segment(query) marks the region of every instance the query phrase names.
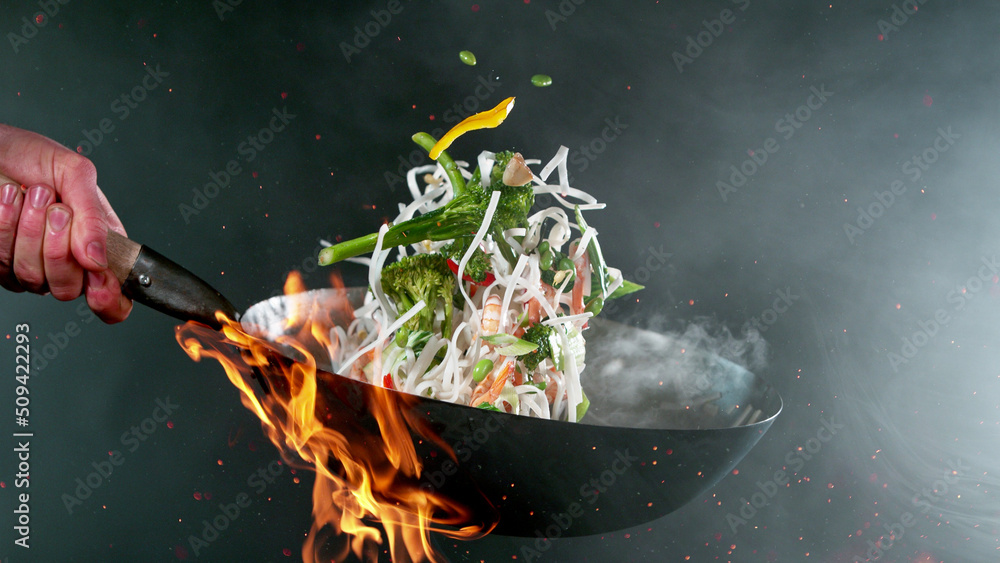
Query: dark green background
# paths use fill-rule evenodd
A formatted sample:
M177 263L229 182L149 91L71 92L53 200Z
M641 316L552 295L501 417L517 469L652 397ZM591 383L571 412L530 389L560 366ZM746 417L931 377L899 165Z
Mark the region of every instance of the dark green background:
M541 561L854 561L908 510L917 523L878 557L884 561L993 561L998 525L996 439L1000 422L997 282L966 283L1000 248L997 222L998 12L995 3L928 1L880 39L880 25L901 2L580 2L408 2L349 63L341 49L386 3L276 3L245 0L220 18L211 2L72 2L62 5L16 53L8 38L40 11L37 2L0 4L0 122L36 131L74 148L107 117L116 127L91 153L103 189L131 235L200 274L242 308L273 294L288 270L308 265L320 238L360 235L376 228L406 194L385 180L413 150L410 134L446 125L447 109L474 94L481 78L497 87L476 110L517 95L517 107L502 127L465 136L451 152L461 158L508 147L547 161L562 143L577 152L615 118L628 127L592 161L570 161L574 183L610 205L592 216L609 260L627 274L641 271L654 250L671 255L652 275L639 303L618 309L616 316L672 330L705 316L739 333L745 322L764 313L785 288L799 298L763 332L772 349L765 373L785 398L785 412L738 470L702 498L664 519L607 536L557 541ZM278 457L216 363L193 364L173 340L173 320L139 306L122 326L89 322L78 306L35 296L0 294L0 337L29 322L39 351L74 322L80 330L32 379L32 549L12 547L13 463L9 436L0 441L0 559L15 561L176 561L190 534L240 492L250 492L253 505L198 558L207 561L283 561L296 559L310 520L311 476L285 472L258 497L246 479ZM179 209L237 154L239 143L268 124L273 108L286 108L296 118L200 212L185 221ZM438 542L449 560L524 561L525 539L489 538L471 543ZM68 515L60 498L115 448L126 460L73 515ZM773 136L780 147L740 190L722 199L716 185ZM914 183L900 168L948 126L961 137ZM0 339L0 435L13 433L13 344ZM843 229L898 178L908 189L861 235L850 241ZM153 413L156 399L168 399L180 407L133 452L125 452L119 436ZM735 532L728 520L780 469L796 475ZM672 58L728 8L736 17L681 73ZM893 368L887 358L942 309L949 318L908 363ZM112 102L140 84L146 68L158 66L170 75L122 120ZM807 102L813 85L834 92L787 141L774 129L778 121ZM822 425L821 415L846 427L805 463L789 462ZM955 459L972 469L960 471L946 489L932 490ZM325 270L305 275L311 288L327 285ZM465 48L477 54L478 66L462 65L457 54ZM536 72L554 77L548 89L530 85ZM348 282L363 282L363 270L344 268Z

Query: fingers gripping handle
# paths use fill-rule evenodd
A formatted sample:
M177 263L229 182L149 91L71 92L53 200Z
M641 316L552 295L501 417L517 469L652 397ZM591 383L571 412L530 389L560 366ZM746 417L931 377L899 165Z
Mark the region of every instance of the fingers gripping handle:
M122 292L132 299L159 311L184 321L192 320L217 329L222 327L215 317L215 312L220 310L235 321L240 316L234 306L214 288L190 272L158 253L115 232L109 230L107 242L108 266L122 285ZM0 172L0 186L9 183L22 184Z

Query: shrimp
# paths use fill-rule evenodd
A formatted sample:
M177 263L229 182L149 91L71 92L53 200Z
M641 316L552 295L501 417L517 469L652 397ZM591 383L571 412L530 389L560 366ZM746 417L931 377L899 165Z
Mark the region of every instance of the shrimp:
M559 387L557 379L553 377L546 377L546 384L545 393L547 401L550 405L554 404L557 397L559 391Z
M495 294L491 294L487 299L483 309L482 315L481 328L482 334L487 336L496 334L499 328L501 312L501 300L499 296Z
M476 407L483 403L492 403L498 398L500 393L507 382L514 367L514 362L510 361L503 365L499 373L491 380L492 374L476 387L469 406Z
M351 365L349 376L352 379L359 381L368 382L368 379L364 372L364 368L368 366L374 359L374 350L370 350L362 355Z

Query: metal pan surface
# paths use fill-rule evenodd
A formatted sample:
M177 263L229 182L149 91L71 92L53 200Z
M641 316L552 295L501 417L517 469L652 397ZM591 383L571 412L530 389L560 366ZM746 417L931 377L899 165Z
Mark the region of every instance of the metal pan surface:
M592 405L582 423L569 423L489 411L391 391L401 407L444 442L439 444L413 436L424 465L418 486L432 489L469 508L473 522L495 523L494 534L528 537L552 535L554 525L563 537L599 534L635 526L667 515L704 493L728 473L762 437L783 408L779 393L755 374L720 357L690 349L680 364L671 337L597 318L587 332L587 366L583 381ZM382 389L338 375L322 351L317 351L319 394L317 417L352 440L368 440L377 435L377 424L366 407ZM318 307L334 290L318 290L294 295L275 297L252 306L240 320L245 331L272 344L275 364L286 364L297 359L295 351L278 343L290 316L319 315L331 323L330 312ZM355 287L347 291L354 304L359 305L365 289ZM278 393L282 382L270 381Z

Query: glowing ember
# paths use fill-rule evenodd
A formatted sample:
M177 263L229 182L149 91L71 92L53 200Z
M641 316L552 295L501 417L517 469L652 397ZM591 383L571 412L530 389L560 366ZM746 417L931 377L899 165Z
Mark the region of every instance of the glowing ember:
M194 361L208 356L220 362L231 382L240 390L242 403L259 417L265 432L290 466L316 471L313 493L313 523L301 551L303 561L342 561L352 553L358 558L375 561L387 538L392 561L439 561L429 542L431 531L462 539L474 539L491 532L496 522L474 522L472 511L420 482L423 464L413 441L432 445L454 460L456 454L413 413L417 397L353 381L317 370L316 357L323 357L334 344L329 337L331 327L347 325L355 316L341 281L334 280L339 291L323 292L325 301L298 306L283 318L287 336L277 336L273 341L290 349L286 354L275 353L274 346L245 332L239 323L217 314L224 328L221 333L191 322L177 328L176 339ZM300 275L293 271L285 283L286 294L306 291ZM252 383L256 377L271 390L261 394ZM286 358L294 354L298 362Z

